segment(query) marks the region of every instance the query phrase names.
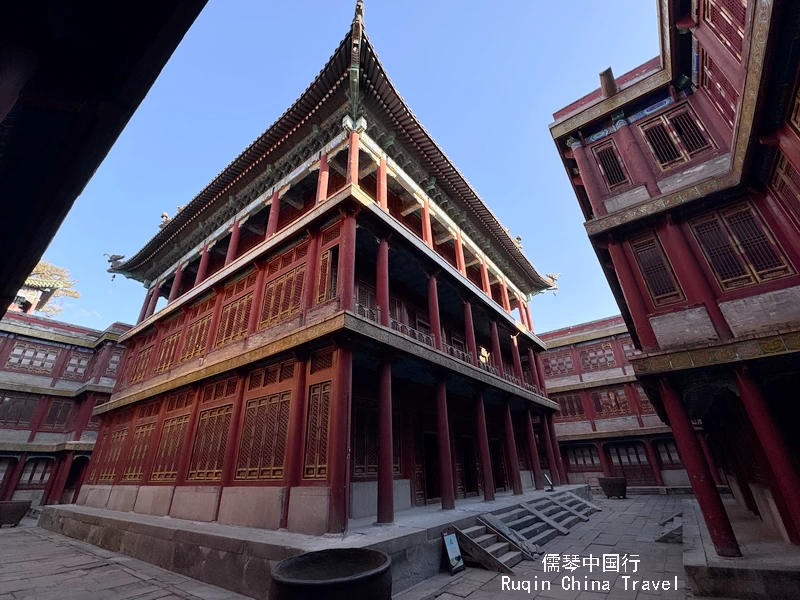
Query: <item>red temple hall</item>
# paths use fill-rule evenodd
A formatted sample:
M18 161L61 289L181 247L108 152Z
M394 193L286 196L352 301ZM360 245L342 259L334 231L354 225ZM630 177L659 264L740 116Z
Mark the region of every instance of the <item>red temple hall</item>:
M546 347L534 333L529 298L556 285L538 270L417 120L391 83L364 31L359 11L350 30L319 75L290 108L132 257L112 269L148 287L138 324L120 338L127 349L117 386L109 401L96 409L102 427L78 504L146 514L314 534L345 531L350 519L375 516L379 522L392 522L395 511L433 503L452 510L459 499L544 486L546 474L556 483L565 480L552 418L557 405L545 397L540 354Z
M800 3L792 1L714 0L675 2L659 1L661 55L617 79L610 69L600 74L601 88L557 112L550 130L585 217L585 229L618 302L639 354L629 356L636 378L664 422L669 424L717 555L733 558L744 553L737 530L716 485L720 467L737 503L785 541L800 544L800 440L795 432L800 413L796 403L800 342L800 108L797 24L800 18Z

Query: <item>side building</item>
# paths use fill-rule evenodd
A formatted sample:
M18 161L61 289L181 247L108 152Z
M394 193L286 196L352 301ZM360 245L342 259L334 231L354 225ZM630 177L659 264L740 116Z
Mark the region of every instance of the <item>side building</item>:
M639 494L690 491L690 481L670 428L658 416L644 389L635 377L631 359L641 354L634 344L621 315L598 320L540 334L549 348L542 356L546 385L550 399L558 403L561 410L554 417L555 427L569 483L587 483L596 487L598 477L624 477ZM714 465L705 435L696 425L696 433L707 457ZM715 465L711 473L717 483L721 483L722 474Z
M92 410L109 399L120 371L124 350L118 338L130 329L130 325L115 323L103 332L18 312L9 311L0 322L0 500L30 500L34 508L40 505L73 503L87 474L87 467L97 436L99 419L92 416Z
M636 345L643 353L630 357L633 370L658 415L671 426L717 553L726 557L741 556L741 550L692 422L699 420L737 501L785 540L800 544L800 440L793 430L800 414L795 398L800 362L800 41L797 36L800 3L792 1L700 0L693 2L658 1L661 56L616 79L610 69L600 74L601 88L557 112L550 130L584 215L587 233Z
M345 531L350 519L369 517L391 523L395 511L434 503L453 510L457 499L480 496L491 500L499 489L522 493L524 485L542 485L540 456L557 483L563 478L551 417L558 406L544 396L539 355L546 347L533 332L529 298L555 284L535 269L514 240L415 118L391 83L364 31L359 9L351 29L317 78L292 107L134 255L112 269L149 286L138 324L122 338L130 347L118 386L110 401L94 410L103 423L81 503L117 510L313 534Z

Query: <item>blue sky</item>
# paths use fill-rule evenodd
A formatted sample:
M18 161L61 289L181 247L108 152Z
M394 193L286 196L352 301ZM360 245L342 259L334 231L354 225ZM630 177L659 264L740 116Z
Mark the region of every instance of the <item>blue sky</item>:
M618 76L658 54L655 0L620 0L612 5L594 0L479 2L475 0L407 0L400 2L365 0L366 30L395 86L424 125L512 234L522 236L525 252L542 273L560 273L558 292L537 296L532 303L535 330L540 332L614 314L619 312L584 232L581 214L547 128L555 111L598 87L598 73L610 65ZM104 253L132 255L156 233L163 210L172 216L282 114L315 77L350 27L355 0L306 0L292 3L249 0L210 0L70 213L44 257L72 271L82 298L67 299L59 319L101 329L116 321L134 323L146 291L140 283L109 275Z

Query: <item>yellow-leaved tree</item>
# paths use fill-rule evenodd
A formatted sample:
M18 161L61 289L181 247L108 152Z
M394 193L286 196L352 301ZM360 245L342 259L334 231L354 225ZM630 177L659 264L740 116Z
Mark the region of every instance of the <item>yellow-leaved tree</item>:
M63 310L61 299L65 297L74 298L80 298L80 293L75 289L76 281L72 278L68 269L55 265L47 260L41 260L36 266L26 281L26 286L33 286L47 291L43 293L42 299L45 300L45 295L50 294L44 305L36 310L52 318Z

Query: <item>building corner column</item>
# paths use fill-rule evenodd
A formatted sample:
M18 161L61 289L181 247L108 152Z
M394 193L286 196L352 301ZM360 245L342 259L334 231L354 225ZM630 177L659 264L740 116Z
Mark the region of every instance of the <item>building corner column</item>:
M443 345L441 323L439 310L437 274L429 274L428 279L428 304L431 333L434 340L434 347L439 350L443 350Z
M479 359L475 334L471 300L468 299L463 301L464 305L464 314L466 346L471 358L471 364L476 366Z
M504 402L504 435L506 443L506 452L509 464L508 466L512 487L513 495L521 495L523 491L519 466L519 460L517 451L512 418L510 408L510 400Z
M343 533L347 530L349 517L350 479L350 418L352 407L352 382L353 352L351 347L341 347L337 350L336 365L336 378L333 384L333 392L331 406L331 415L329 457L330 502L328 524L328 533Z
M526 434L530 458L531 458L535 489L540 490L544 489L544 482L538 450L536 443L535 435L532 424L532 415L529 407L525 409L526 427Z
M608 250L628 307L635 326L636 333L645 351L658 349L658 343L648 318L648 312L641 291L635 278L630 264L621 243L611 239L608 245Z
M602 441L595 441L596 452L597 451L604 477L613 477L614 473L613 466L605 449L605 446Z
M160 295L161 282L157 281L154 286L152 295L149 302L147 310L145 314L145 319L146 319L153 315Z
M662 487L664 486L664 481L660 469L657 456L650 439L645 436L642 440L645 446L646 453L651 466L652 473L657 486Z
M320 157L319 171L315 201L316 206L317 205L321 204L327 200L329 183L329 167L327 154L323 153Z
M561 483L558 467L557 467L553 444L548 422L545 414L541 413L540 419L542 423L543 439L548 467L551 479L553 485L560 485Z
M496 369L497 369L500 376L503 377L505 373L503 364L502 355L497 324L495 320L490 320L490 332L492 351L492 360Z
M377 260L376 287L376 297L379 313L381 326L390 327L390 310L389 305L390 301L389 280L389 248L388 241L385 237L380 239L378 243Z
M377 173L377 198L379 206L388 213L389 212L388 201L388 189L387 166L387 160L386 156L381 156L378 166Z
M483 487L484 501L495 501L495 484L493 474L486 422L484 402L482 393L478 393L475 404L478 447Z
M196 287L204 281L206 277L210 255L210 244L205 243L201 252L200 260L193 287Z
M280 191L276 190L273 192L265 235L265 240L276 234L278 230L280 207L281 204L279 192Z
M438 376L435 386L437 417L437 431L439 458L440 496L443 510L455 510L455 501L451 454L446 388L444 377Z
M570 138L567 142L571 149L579 170L580 179L588 198L594 214L595 218L606 215L607 211L602 201L603 190L602 189L581 141L575 138Z
M175 275L173 281L168 299L168 304L173 302L180 294L180 286L182 281L184 266L183 264L179 264L176 269Z
M357 228L355 215L351 213L344 216L341 235L338 275L341 288L341 307L345 310L353 311L355 308L355 282L356 242Z
M558 441L553 418L553 413L549 413L546 420L550 431L554 452L554 456L562 484L567 484L568 482Z
M224 266L228 265L235 260L238 250L240 237L241 227L239 220L235 220L231 230L231 236L225 257Z
M392 523L394 519L393 484L393 458L392 393L391 386L392 382L391 359L384 359L380 365L379 370L378 426L378 451L377 522L383 524Z

